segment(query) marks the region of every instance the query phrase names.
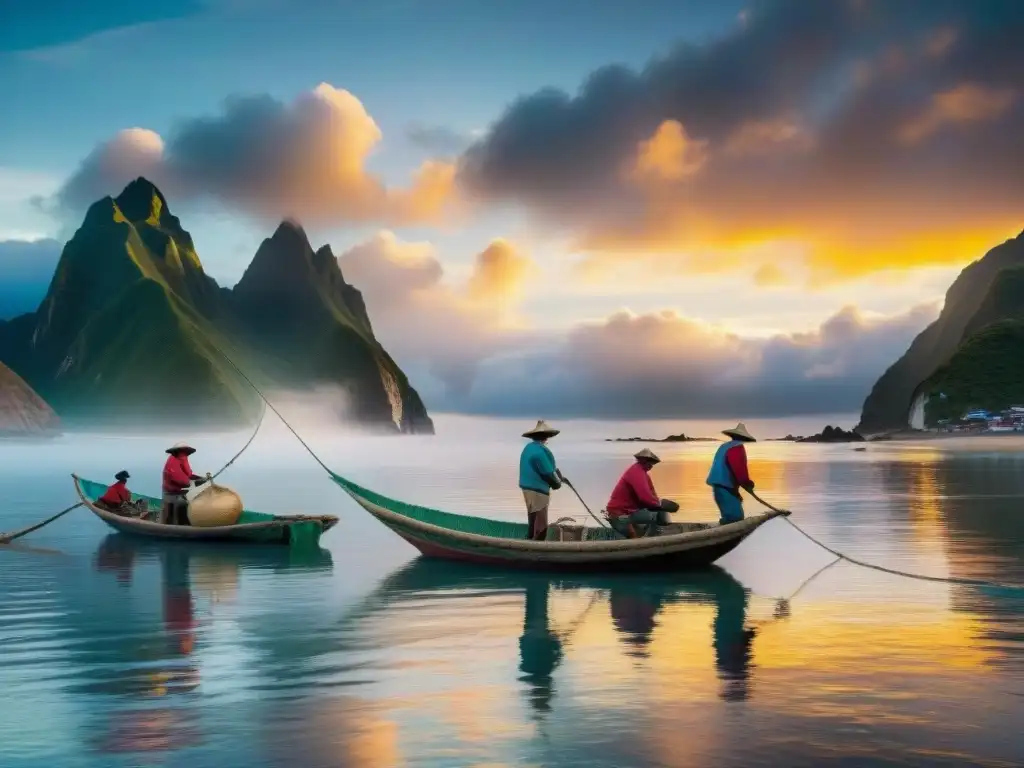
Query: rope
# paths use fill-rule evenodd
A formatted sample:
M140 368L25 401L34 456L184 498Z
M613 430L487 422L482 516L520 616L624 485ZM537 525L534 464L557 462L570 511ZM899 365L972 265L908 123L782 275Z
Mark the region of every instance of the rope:
M228 363L256 393L262 400L266 408L269 408L281 421L310 455L330 476L334 474L282 415L273 405L256 385L228 355L223 350L216 346L213 346L216 350Z
M8 544L53 522L70 512L84 505L79 502L36 524L10 533L0 533L0 545ZM262 410L258 421L252 434L241 450L232 457L227 463L211 476L211 480L216 478L235 462L251 445L260 429L266 413L265 405Z
M211 480L215 479L235 462L251 445L258 433L263 422L266 412L265 400L261 408L261 412L255 428L252 434L241 450L236 453L226 464L210 477Z
M563 477L562 480L574 493L580 502L593 519L603 528L609 528L617 535L621 538L626 538L619 531L607 525L593 513L573 484Z
M840 552L828 546L792 521L788 514L782 514L783 518L795 529L809 540L828 552L836 558L828 567L843 559L855 565L868 569L912 579L931 582L948 583L979 587L998 588L1014 590L1024 590L1024 584L1017 584L962 577L942 577L916 573L887 567L863 561ZM752 492L748 491L752 497L770 510L782 513L786 512L775 507L765 501Z

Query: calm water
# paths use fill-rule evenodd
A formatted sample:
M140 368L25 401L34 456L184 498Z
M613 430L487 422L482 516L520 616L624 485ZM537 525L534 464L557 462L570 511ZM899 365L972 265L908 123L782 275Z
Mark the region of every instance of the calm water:
M841 563L814 575L832 559L779 519L765 526L724 560L720 572L678 577L574 578L506 574L426 562L342 495L278 425L268 423L248 453L221 477L258 511L336 513L343 518L316 553L154 546L116 536L80 510L0 552L0 767L63 766L387 767L396 766L620 766L1019 765L1024 763L1024 593L907 580ZM955 443L873 444L863 453L849 447L759 443L749 451L762 496L795 510L794 521L839 550L873 562L918 572L1024 583L1024 442L1012 436ZM520 515L515 467L524 423L446 418L437 438L310 437L311 445L340 473L399 498L495 517ZM21 527L71 503L70 471L102 480L127 466L137 491L155 491L165 443L188 434L158 439L74 436L48 445L0 444L0 531ZM577 423L552 442L564 471L598 508L635 447L602 442L604 436L668 433L712 434L722 425ZM713 445L653 445L665 460L653 473L660 494L679 499L686 519L712 518L704 476ZM244 443L246 434L202 437L193 466L214 471ZM815 424L752 424L763 436L821 428ZM556 516L583 513L564 491L554 498Z

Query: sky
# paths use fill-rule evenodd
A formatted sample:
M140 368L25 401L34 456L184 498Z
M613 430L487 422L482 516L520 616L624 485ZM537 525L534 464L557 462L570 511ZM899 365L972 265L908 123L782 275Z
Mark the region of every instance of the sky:
M643 3L581 0L216 0L84 3L37 0L0 5L0 94L6 107L0 126L0 315L31 311L87 206L142 174L156 183L193 237L206 271L226 287L236 283L261 242L284 216L302 221L315 247L330 243L347 279L364 292L375 331L435 411L638 418L857 411L872 383L938 313L946 287L964 266L1024 228L1024 4L1011 0L647 0Z

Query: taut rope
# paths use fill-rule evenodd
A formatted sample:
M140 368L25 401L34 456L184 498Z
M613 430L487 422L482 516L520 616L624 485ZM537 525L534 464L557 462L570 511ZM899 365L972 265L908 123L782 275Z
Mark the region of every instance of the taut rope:
M969 586L1007 589L1016 590L1024 590L1024 584L1016 584L961 577L942 577L916 573L887 567L867 562L851 557L828 546L807 532L793 521L789 515L782 515L786 521L806 538L831 554L836 558L829 566L840 560L844 560L858 566L877 571L908 578L925 581L958 584ZM785 512L768 503L752 492L748 491L753 498L769 509L778 512Z
M36 524L10 533L0 533L0 545L8 544L53 522L68 513L82 506L81 501ZM251 445L260 429L266 413L266 404L261 410L259 419L252 434L241 450L237 453L210 478L214 479L218 476L235 462Z

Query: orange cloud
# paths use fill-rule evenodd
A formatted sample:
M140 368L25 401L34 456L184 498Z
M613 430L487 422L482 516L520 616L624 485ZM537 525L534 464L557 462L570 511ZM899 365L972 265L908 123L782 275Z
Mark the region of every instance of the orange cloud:
M668 120L661 123L651 138L640 143L633 168L629 174L637 180L678 181L698 172L707 160L707 141L691 139L681 122L674 120Z
M429 160L416 171L409 187L391 187L366 168L367 161L382 139L382 133L359 99L348 91L323 83L286 104L264 96L236 97L226 101L221 114L184 121L166 143L156 132L136 128L118 133L114 138L94 149L57 195L65 207L80 208L118 189L136 176L146 176L175 198L212 197L255 214L275 218L293 217L308 223L385 222L396 225L440 222L455 202L455 165L441 161Z
M965 263L1021 229L1024 187L1016 162L1024 148L1024 99L1019 98L1024 49L1004 29L1024 19L1024 3L1010 11L1002 26L990 24L984 4L941 5L910 18L884 3L765 3L722 37L656 57L640 70L609 66L593 71L572 94L547 88L517 99L461 159L460 184L479 199L522 205L539 225L568 237L592 278L607 268L607 281L617 280L616 262L643 262L663 270L704 271L733 269L770 283L782 272L819 283L880 272ZM775 250L779 263L765 256Z
M904 143L915 143L932 135L947 125L960 125L990 121L1004 114L1017 98L1016 92L1008 88L990 88L970 83L965 83L934 95L928 107L921 113L900 128L897 138Z
M499 238L492 241L485 250L477 255L473 272L466 286L466 292L470 298L475 300L503 302L516 297L520 294L525 279L532 270L533 264L529 258L521 254L510 241Z

